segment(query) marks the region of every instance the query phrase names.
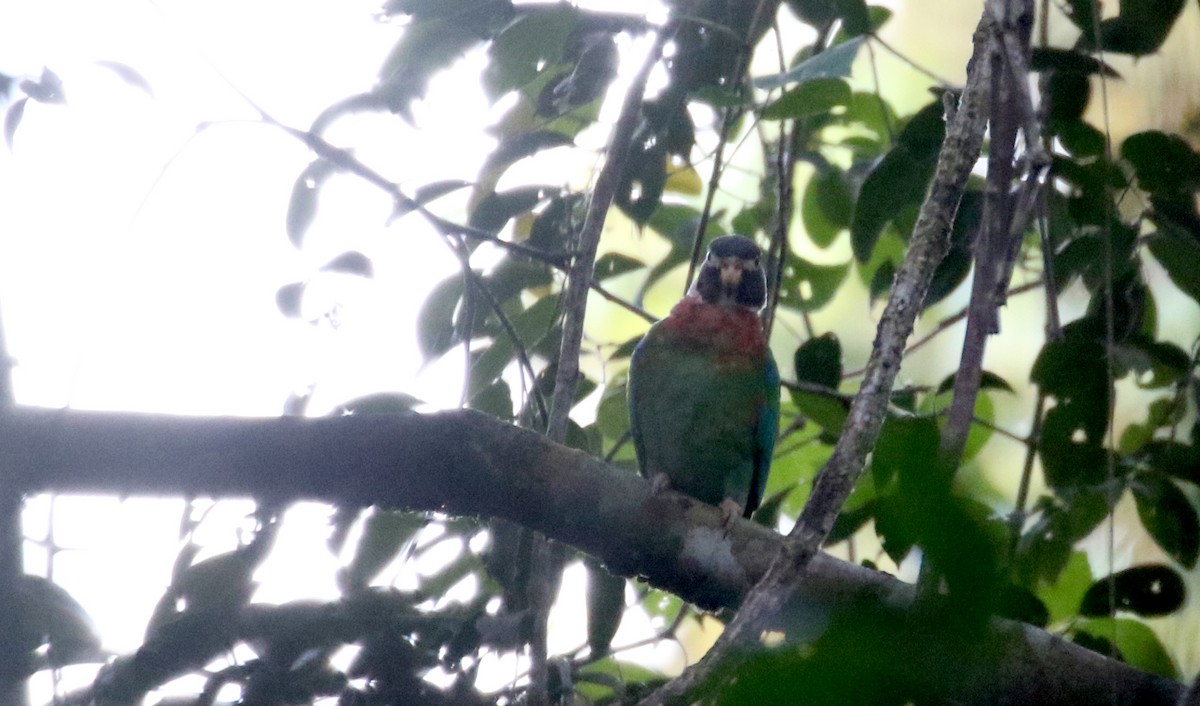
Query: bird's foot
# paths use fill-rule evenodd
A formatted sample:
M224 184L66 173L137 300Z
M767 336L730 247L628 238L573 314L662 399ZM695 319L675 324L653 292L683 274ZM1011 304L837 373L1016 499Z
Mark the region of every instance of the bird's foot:
M735 501L729 498L724 498L719 505L722 526L727 534L732 527L734 520L743 516L743 508Z
M652 494L657 495L671 488L671 482L666 473L656 472L651 474L650 478Z

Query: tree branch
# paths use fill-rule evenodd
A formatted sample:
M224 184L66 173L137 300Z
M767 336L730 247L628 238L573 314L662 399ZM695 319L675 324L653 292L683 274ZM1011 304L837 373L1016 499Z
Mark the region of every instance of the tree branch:
M406 416L358 415L322 419L290 418L262 419L182 417L29 409L0 414L0 484L9 490L170 495L252 496L280 501L307 499L338 503L500 517L519 523L602 559L612 571L644 580L702 606L736 608L783 545L782 536L740 519L726 531L718 509L673 492L653 493L645 479L549 441L541 435L471 411ZM899 664L907 676L952 699L977 703L1173 703L1183 686L1136 670L1028 626L996 618L971 650L933 639L917 639L904 646L913 660ZM913 588L885 574L817 554L794 592L794 602L831 619L870 606L899 618L912 613ZM956 666L952 676L936 667L940 658Z

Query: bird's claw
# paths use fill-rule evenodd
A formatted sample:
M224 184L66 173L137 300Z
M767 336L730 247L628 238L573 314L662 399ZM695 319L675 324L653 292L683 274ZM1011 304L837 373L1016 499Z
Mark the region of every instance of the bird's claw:
M719 506L721 517L721 523L727 535L735 520L743 516L743 509L739 503L729 498L725 498L721 502Z
M664 473L653 473L650 478L652 495L657 495L671 488L670 478Z

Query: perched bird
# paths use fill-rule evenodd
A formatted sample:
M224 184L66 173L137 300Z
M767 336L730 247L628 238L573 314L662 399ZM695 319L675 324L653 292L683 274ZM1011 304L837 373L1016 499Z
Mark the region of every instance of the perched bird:
M660 490L668 486L708 503L720 506L726 525L736 516L749 517L760 503L766 484L779 420L779 375L758 315L766 300L766 282L759 248L747 237L732 235L713 239L702 267L685 297L673 307L668 317L652 326L634 351L629 374L628 397L632 435L641 472Z

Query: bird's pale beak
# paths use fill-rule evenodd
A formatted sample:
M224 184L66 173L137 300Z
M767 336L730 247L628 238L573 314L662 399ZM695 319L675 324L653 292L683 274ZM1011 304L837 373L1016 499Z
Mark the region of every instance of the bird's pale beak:
M742 263L736 259L731 259L722 263L720 270L720 281L723 289L727 291L736 290L742 280L743 268Z

